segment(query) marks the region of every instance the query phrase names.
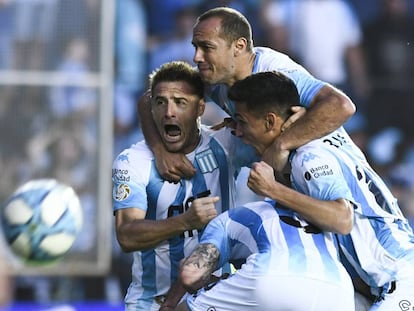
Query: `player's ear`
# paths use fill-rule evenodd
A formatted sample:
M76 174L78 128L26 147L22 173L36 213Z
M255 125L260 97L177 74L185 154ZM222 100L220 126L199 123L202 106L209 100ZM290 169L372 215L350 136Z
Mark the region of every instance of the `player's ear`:
M265 128L268 132L269 131L273 129L275 125L277 120L276 119L276 115L273 113L270 112L266 114L265 119Z
M199 101L198 110L198 116L202 116L205 110L206 104L203 98L202 97Z
M266 131L271 132L272 132L277 136L280 134L282 125L283 125L285 121L279 115L272 112L268 112L265 118L265 127Z
M239 55L245 50L247 45L247 41L246 38L242 37L239 37L234 43L234 56L238 56Z

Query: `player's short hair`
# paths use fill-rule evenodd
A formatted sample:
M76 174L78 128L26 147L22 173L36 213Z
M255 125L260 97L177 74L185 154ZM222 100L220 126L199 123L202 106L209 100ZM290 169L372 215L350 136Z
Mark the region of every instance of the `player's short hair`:
M156 85L162 82L170 82L181 81L186 82L192 87L193 91L198 97L203 98L204 94L204 85L199 73L196 68L192 66L188 63L183 61L172 61L162 65L157 69L152 72L149 76L149 81L151 92L153 92Z
M235 41L242 37L247 40L247 49L249 52L253 51L252 29L250 24L246 17L243 14L236 10L228 7L216 7L205 12L199 16L197 20L196 25L200 22L206 20L210 18L216 17L220 18L221 22L221 27L220 36L226 40L229 45Z
M236 106L238 101L239 102L246 104L248 111L256 116L261 116L270 111L274 112L286 120L292 113L291 107L294 106L300 105L300 100L297 88L293 81L285 75L279 72L262 72L254 74L242 80L237 81L228 91L228 97L235 102Z

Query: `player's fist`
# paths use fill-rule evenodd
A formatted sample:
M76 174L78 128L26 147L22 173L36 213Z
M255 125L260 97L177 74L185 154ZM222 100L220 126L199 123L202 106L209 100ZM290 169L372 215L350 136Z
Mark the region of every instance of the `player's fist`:
M212 219L218 215L217 211L215 207L215 203L219 201L219 197L201 197L203 198L198 198L193 201L190 205L189 209L186 211L186 215L187 223L191 228L189 229L202 229Z
M259 195L266 196L270 196L271 191L274 189L276 181L274 175L274 169L270 165L263 161L257 162L252 165L248 179L247 186L254 192Z

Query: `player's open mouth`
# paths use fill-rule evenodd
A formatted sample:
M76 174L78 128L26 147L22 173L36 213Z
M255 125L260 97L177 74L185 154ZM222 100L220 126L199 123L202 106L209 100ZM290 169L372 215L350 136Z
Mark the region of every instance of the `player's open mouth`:
M181 130L179 126L175 125L165 125L164 128L164 136L166 140L170 142L177 141L181 136Z

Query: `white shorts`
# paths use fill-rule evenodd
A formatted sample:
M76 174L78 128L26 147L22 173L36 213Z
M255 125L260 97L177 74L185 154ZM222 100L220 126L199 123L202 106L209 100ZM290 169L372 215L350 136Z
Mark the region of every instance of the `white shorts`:
M241 273L237 272L227 279L219 281L216 285L209 289L199 291L198 296L189 296L187 299L187 306L190 311L203 311L207 310L222 311L251 311L255 310L260 311L276 311L280 310L301 311L354 311L354 292L351 281L340 284L317 279L294 275L271 275L258 279Z

